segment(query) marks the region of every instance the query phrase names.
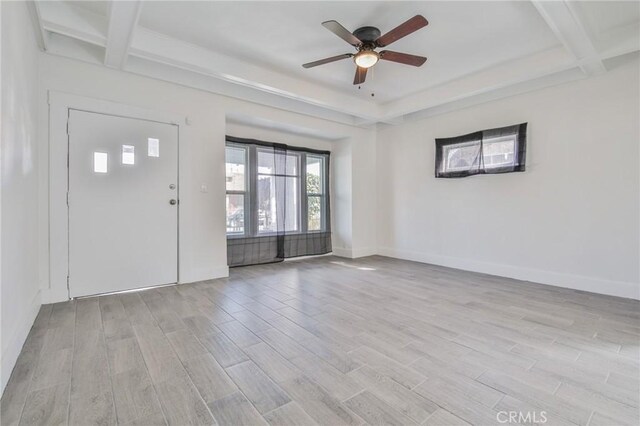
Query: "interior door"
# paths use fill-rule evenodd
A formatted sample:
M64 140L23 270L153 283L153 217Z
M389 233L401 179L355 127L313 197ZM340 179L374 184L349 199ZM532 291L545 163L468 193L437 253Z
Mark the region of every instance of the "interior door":
M69 217L69 290L71 298L178 282L178 129L176 125L75 110L69 110L69 180L68 195Z

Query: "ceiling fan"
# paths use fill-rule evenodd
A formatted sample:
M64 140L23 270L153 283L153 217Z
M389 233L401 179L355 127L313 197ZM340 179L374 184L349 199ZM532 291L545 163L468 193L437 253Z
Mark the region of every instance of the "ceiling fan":
M362 84L366 78L367 70L373 66L380 60L385 60L418 67L424 64L426 57L385 50L376 53L375 49L385 47L398 40L428 25L428 21L422 15L417 15L383 35L378 28L370 26L360 27L352 33L335 20L323 22L323 26L356 48L357 53L353 54L349 53L331 57L301 65L305 68L309 68L352 57L357 67L353 85Z

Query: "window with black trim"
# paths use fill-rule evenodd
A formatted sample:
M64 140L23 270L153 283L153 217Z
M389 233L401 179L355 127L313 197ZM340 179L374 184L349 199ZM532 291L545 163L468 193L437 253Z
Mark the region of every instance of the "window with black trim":
M522 124L493 129L484 130L461 136L436 139L436 150L435 177L440 178L447 178L464 177L477 174L489 174L525 171L526 149L526 142L527 122Z
M329 179L329 152L288 146L280 144L227 136L226 155L226 225L228 245L228 262L230 266L235 266L278 261L288 257L327 253L331 251Z
M326 227L326 199L327 195L326 191L325 172L325 157L321 155L306 154L306 174L305 178L306 192L307 231L323 231Z
M247 175L247 167L248 151L247 147L232 145L227 145L226 150L226 230L228 235L244 235L246 231L245 226L246 221L245 214L248 200Z

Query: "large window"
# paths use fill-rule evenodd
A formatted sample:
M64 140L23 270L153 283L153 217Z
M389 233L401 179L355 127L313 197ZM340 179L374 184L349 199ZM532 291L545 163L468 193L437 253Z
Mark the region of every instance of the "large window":
M290 257L323 254L331 252L329 173L329 152L290 147L286 145L238 138L228 136L226 151L226 200L227 256L229 266L240 266L281 261Z
M526 137L527 122L519 125L481 131L458 137L436 139L436 176L441 178L462 177L478 174L503 173L521 171L525 171Z
M227 234L234 235L245 235L245 216L247 197L247 148L239 146L226 146L226 204L227 218L226 222Z
M328 231L329 221L328 167L329 153L287 147L286 149L247 143L239 143L234 137L232 142L228 140L226 150L226 188L227 234L230 238L266 236L282 232L298 234Z

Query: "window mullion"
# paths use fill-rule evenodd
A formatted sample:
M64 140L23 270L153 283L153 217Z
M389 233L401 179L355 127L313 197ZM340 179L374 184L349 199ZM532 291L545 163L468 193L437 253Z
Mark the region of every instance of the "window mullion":
M300 186L300 229L302 233L308 233L308 203L307 184L306 186L307 178L307 173L306 169L307 165L306 157L306 153L301 153L300 158L300 181L301 179Z
M258 235L258 184L257 161L257 152L255 146L250 146L248 151L249 157L249 180L248 178L249 186L248 190L249 192L249 217L248 236L253 237Z
M322 179L323 184L321 198L321 229L323 232L327 231L330 224L330 220L328 216L329 210L327 207L329 200L329 184L330 186L329 177L329 160L327 156L323 156Z

